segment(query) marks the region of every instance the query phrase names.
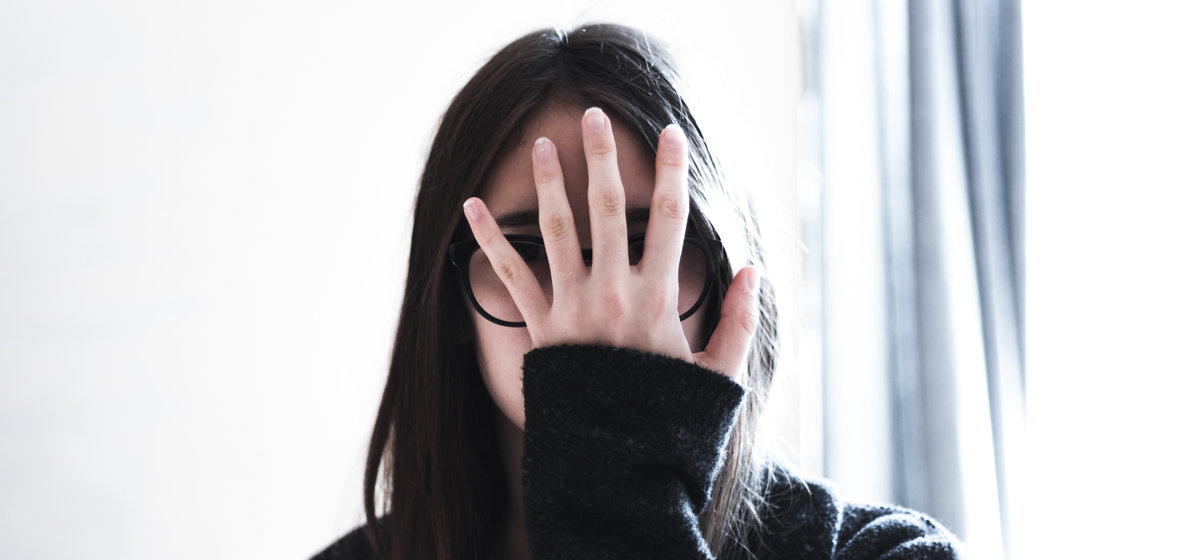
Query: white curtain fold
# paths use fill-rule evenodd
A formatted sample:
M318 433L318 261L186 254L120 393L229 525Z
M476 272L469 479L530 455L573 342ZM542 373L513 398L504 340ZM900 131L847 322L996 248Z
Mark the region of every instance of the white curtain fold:
M852 499L888 500L932 514L963 538L977 557L1003 557L1008 533L1008 488L1017 465L1023 418L1023 134L1020 79L1019 4L1010 1L880 0L873 2L822 2L805 23L815 59L813 84L819 103L820 226L808 244L822 255L815 261L821 281L825 424L824 469Z

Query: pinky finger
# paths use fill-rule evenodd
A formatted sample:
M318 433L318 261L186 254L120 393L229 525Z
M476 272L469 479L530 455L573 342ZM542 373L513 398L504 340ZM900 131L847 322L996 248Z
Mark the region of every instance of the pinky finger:
M746 267L737 274L722 303L720 320L706 348L694 356L697 363L703 367L720 372L733 379L740 379L742 366L747 355L757 327L759 318L758 299L759 271L753 267Z
M521 313L526 323L530 323L543 316L547 308L547 300L533 272L506 239L481 200L474 197L467 200L463 205L463 210L475 239L487 257L496 274L507 290L514 303Z

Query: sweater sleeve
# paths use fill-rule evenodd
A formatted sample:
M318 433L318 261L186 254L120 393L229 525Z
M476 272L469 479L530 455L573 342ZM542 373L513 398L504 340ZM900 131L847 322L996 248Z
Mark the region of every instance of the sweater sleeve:
M870 506L844 503L826 481L818 480L806 481L779 470L767 496L767 509L763 515L763 524L751 544L757 544L755 559L795 558L813 560L955 560L961 557L961 546L953 534L932 519L918 512L895 506Z
M697 520L707 504L744 391L741 386L722 375L684 361L633 350L593 346L562 346L535 349L524 356L523 383L526 416L522 473L523 494L530 548L533 560L581 558L711 558Z
M838 560L954 560L960 557L959 545L954 536L934 520L917 512L895 507L850 506L845 509L843 522L837 540L837 552L834 556Z

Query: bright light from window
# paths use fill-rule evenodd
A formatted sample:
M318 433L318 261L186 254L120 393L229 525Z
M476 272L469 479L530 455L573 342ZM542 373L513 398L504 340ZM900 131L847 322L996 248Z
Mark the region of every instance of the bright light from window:
M1170 512L1179 497L1174 437L1180 414L1175 398L1180 392L1180 361L1175 350L1180 342L1180 172L1176 164L1180 148L1180 72L1176 71L1180 39L1174 28L1180 12L1174 3L1139 1L1116 4L1092 2L1023 2L1028 170L1027 320L1029 483L1017 496L1022 558L1154 557L1170 547L1175 515Z

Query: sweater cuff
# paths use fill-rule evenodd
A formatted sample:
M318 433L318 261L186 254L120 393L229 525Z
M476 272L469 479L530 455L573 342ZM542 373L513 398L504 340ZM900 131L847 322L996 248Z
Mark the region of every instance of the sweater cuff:
M595 478L605 469L616 472L631 465L641 468L664 467L680 473L685 479L694 508L703 508L746 390L724 375L675 358L624 348L600 346L567 345L534 349L524 356L523 379L526 455L546 455L548 451L564 454L563 467Z

